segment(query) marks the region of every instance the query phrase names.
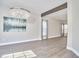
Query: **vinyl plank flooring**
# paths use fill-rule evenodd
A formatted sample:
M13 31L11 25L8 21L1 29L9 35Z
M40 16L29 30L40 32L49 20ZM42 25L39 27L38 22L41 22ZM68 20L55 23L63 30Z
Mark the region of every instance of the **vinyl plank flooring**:
M15 44L10 45L0 46L0 57L5 54L7 54L19 52L30 50L32 50L36 55L37 56L33 58L78 58L78 56L76 56L73 52L66 49L67 42L67 38L65 37L59 37L57 38L51 38L47 40L40 40L28 42L21 43Z

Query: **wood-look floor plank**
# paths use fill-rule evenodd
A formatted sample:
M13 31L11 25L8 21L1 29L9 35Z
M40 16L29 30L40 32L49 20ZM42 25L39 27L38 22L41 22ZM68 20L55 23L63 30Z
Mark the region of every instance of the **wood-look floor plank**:
M30 42L26 42L17 44L2 46L0 46L0 57L5 54L8 54L18 52L29 50L32 50L37 56L34 58L78 58L78 56L76 56L73 52L66 49L67 42L67 38L65 37L59 37L57 38L51 38L47 40L39 40Z

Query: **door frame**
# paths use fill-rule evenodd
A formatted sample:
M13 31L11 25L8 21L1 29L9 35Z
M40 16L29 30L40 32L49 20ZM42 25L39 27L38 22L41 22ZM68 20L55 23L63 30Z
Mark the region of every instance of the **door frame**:
M43 21L46 21L47 25L47 31L46 34L47 32L46 39L48 39L48 20L43 20L42 18L41 25L41 38L43 41Z

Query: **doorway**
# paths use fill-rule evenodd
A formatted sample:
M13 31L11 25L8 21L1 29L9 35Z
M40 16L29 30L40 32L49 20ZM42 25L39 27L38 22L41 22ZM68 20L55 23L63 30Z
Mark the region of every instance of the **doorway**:
M66 24L62 24L62 35L60 36L67 36L67 35L68 31L67 33L68 29L68 25Z
M41 35L42 41L44 39L48 39L48 20L42 20L41 26L42 24L41 29Z

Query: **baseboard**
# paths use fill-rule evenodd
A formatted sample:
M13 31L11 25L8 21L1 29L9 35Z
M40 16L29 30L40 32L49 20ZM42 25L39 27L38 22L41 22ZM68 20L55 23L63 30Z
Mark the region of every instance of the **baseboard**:
M50 36L47 38L53 38L60 37L62 35L58 35L54 36Z
M42 39L33 39L29 40L19 41L14 42L4 43L0 44L0 46L2 46L14 44L19 43L28 42L33 41L40 40Z
M78 56L79 56L79 54L75 49L71 47L67 47L68 50L70 50Z

